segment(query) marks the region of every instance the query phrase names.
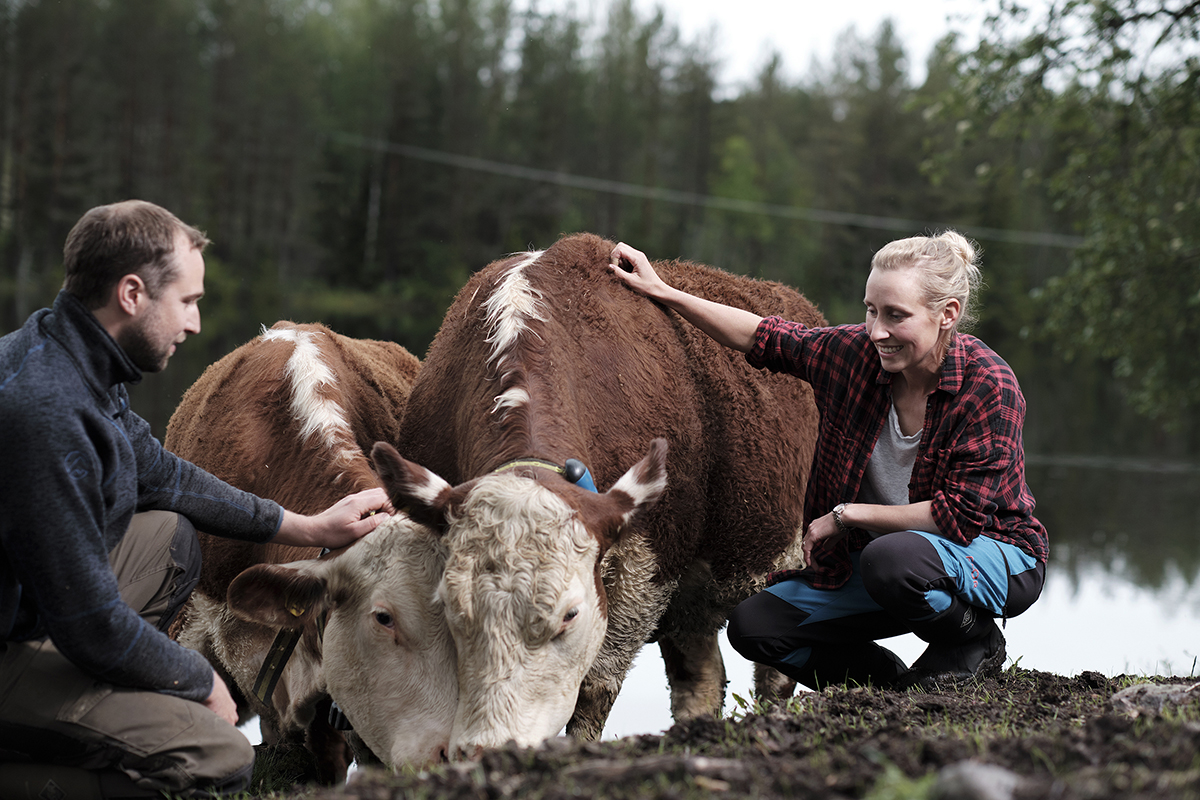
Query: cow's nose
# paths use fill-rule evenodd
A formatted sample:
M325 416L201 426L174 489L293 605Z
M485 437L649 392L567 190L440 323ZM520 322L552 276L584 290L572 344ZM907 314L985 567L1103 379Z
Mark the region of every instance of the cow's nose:
M443 746L439 747L438 752L438 760L442 763L448 763L450 760L448 744Z
M461 745L455 748L455 760L464 761L477 761L481 758L483 750L482 745Z

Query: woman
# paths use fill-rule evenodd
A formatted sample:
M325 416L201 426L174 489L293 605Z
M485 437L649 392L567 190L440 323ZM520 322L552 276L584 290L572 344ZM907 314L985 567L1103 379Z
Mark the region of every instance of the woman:
M788 373L811 383L822 419L805 501L804 569L775 576L767 590L741 603L730 616L728 636L735 649L750 660L770 665L810 688L849 681L866 686L923 687L998 674L1005 657L1005 640L995 620L1023 613L1041 594L1048 551L1047 531L1033 515L1034 500L1025 483L1022 435L1025 401L1009 366L977 338L958 332L959 325L972 320L972 292L980 283L975 251L963 236L949 232L894 241L875 254L865 288L866 323L816 329L730 307L684 293L664 283L642 253L623 243L613 248L610 269L631 288L671 308L723 345L743 352L752 366ZM911 667L874 641L912 631L930 645Z

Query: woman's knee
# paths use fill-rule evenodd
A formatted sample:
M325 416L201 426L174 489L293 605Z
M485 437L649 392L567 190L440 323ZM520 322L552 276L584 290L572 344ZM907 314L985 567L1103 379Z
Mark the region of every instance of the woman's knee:
M780 640L789 632L794 631L801 620L792 618L800 611L773 594L764 591L749 598L734 608L728 619L727 637L734 650L748 660L762 663L776 661L782 654L778 652ZM788 652L796 648L789 647Z
M945 578L945 569L935 547L921 534L911 531L898 531L874 539L861 551L860 568L864 587L873 600L885 609L893 610L922 605L925 601L925 595L932 585Z

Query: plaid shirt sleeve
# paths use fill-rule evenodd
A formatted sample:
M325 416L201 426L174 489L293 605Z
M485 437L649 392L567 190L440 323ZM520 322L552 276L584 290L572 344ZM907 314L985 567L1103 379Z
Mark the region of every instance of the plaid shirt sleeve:
M940 389L931 398L921 450L913 470L912 501L931 500L934 519L945 538L964 544L983 534L1018 546L1042 562L1048 557L1048 539L1045 529L1033 514L1035 502L1025 480L1025 465L1022 435L1026 403L1010 367L979 340L960 334L953 360L948 359Z
M811 328L776 317L765 318L759 325L754 346L745 356L751 365L796 376L810 383L821 419L805 499L805 529L812 520L830 512L836 504L855 500L870 456L888 411L890 375L882 371L862 325ZM809 574L812 585L818 588L839 588L851 575L850 549L861 549L869 539L865 534L852 534L851 538L824 545L814 552L814 568Z

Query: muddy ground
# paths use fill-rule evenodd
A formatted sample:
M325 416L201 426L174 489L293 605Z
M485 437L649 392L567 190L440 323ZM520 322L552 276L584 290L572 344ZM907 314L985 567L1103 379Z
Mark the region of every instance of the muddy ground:
M1188 693L1196 678L1109 678L1091 671L1070 678L1012 667L996 679L931 693L838 687L818 693L803 692L772 709L732 708L723 719L698 720L676 725L661 735L645 735L593 744L558 738L536 749L510 747L488 752L479 763L447 765L424 772L394 775L364 769L345 788L308 790L300 796L314 800L429 798L553 800L560 798L870 798L1149 798L1200 797L1200 688ZM1142 697L1126 704L1118 692L1148 679L1159 685L1152 693L1171 692L1172 698ZM994 793L971 794L972 780Z

